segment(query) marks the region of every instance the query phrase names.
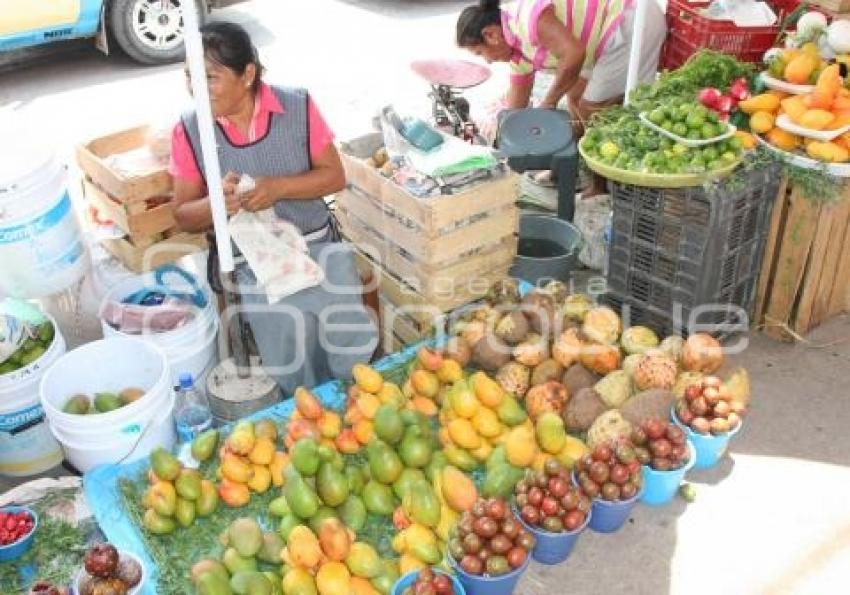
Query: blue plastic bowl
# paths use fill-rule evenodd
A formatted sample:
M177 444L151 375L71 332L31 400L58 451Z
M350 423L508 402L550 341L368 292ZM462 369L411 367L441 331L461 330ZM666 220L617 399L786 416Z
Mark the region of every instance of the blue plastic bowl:
M522 518L514 506L514 515L525 529L532 533L537 541L532 554L533 559L541 564L552 565L563 562L568 559L580 535L589 524L592 514L589 510L584 523L575 530L556 533L550 532L528 525Z
M392 589L391 595L402 595L406 589L412 586L419 574L419 569L406 574L397 580ZM466 595L466 591L456 576L431 568L435 574L444 574L451 579L455 595Z
M532 557L529 555L522 566L506 574L496 577L490 577L471 575L465 572L455 560L450 556L448 556L449 561L465 591L466 595L510 595L514 590L521 576L528 566Z
M694 446L696 453L694 469L707 469L716 465L727 451L731 438L740 431L744 423L741 423L734 429L726 433L717 435L710 434L706 435L700 434L694 431L679 420L675 412L675 404L671 409L671 418L674 423L685 431L688 439Z
M683 480L685 475L696 463L696 451L692 441L686 440L689 451L689 460L684 466L676 470L664 471L653 470L649 465L642 465L643 488L642 503L652 506L658 506L666 504L672 500Z
M9 506L1 508L0 512L15 513L26 512L33 518L33 527L27 535L15 542L4 546L0 546L0 562L6 562L18 559L24 555L31 548L34 541L35 534L38 528L38 516L33 510L27 507L15 506Z
M644 490L643 481L640 490L630 500L607 501L596 497L592 501L590 519L588 526L591 530L601 533L611 533L615 532L621 528L628 518L632 510L642 496ZM572 481L575 486L579 486L575 470L572 475Z

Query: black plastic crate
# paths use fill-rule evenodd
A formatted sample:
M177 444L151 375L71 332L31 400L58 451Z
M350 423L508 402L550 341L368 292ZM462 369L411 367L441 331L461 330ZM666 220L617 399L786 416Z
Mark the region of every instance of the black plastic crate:
M750 310L759 273L773 205L778 192L780 177L775 167L749 172L745 184L727 182L703 187L676 189L659 189L612 183L613 216L607 278L609 290L629 300L632 305L650 308L662 316L669 316L675 306L688 312L707 303ZM717 315L718 325L725 322L724 317Z

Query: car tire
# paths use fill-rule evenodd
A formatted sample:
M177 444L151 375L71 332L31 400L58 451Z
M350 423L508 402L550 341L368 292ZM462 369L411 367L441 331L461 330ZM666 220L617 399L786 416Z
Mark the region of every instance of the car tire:
M152 65L173 63L182 60L185 56L182 35L182 18L179 13L180 2L195 2L201 24L207 19L207 5L205 0L170 0L164 3L159 0L111 0L107 15L108 28L112 38L123 51L132 59L140 63Z

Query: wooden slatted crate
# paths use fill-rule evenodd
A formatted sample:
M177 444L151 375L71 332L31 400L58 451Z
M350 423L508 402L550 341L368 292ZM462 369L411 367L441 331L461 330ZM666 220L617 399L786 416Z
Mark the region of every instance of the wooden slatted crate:
M809 199L798 189L783 182L773 210L771 224L757 289L754 321L770 336L778 340L792 341L800 338L813 328L841 312L850 312L850 184L845 184L840 201L824 204Z

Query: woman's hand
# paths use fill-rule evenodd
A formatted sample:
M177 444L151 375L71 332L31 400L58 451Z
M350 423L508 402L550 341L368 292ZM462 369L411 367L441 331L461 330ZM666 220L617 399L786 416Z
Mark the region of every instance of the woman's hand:
M261 211L272 207L282 196L280 191L274 178L267 177L255 179L255 188L252 190L239 196L241 207L248 211L253 212Z
M240 180L240 176L233 172L228 172L222 180L222 187L224 195L227 214L232 215L236 214L242 207L241 201L239 199L236 194L236 188Z

